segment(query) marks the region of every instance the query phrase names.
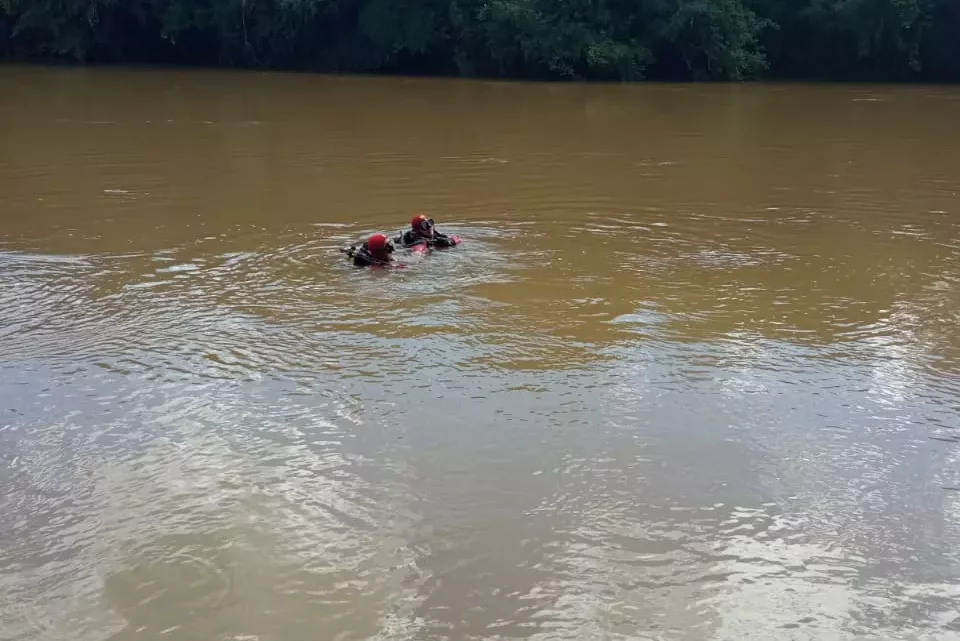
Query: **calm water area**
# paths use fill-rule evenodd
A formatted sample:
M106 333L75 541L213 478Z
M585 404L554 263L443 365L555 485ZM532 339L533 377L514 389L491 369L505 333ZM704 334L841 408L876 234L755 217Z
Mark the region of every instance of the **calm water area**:
M949 641L960 637L960 88L951 86L550 84L185 70L76 69L3 66L0 75L0 641L239 641L513 639ZM337 249L377 231L400 232L419 211L465 240L456 250L400 258L404 270L354 269Z

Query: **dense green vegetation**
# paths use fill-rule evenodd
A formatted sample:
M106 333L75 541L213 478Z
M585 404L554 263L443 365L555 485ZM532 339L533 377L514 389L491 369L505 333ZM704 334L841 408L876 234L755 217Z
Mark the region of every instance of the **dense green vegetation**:
M0 0L0 56L15 59L65 59L86 62L180 63L342 71L365 71L551 78L636 79L734 79L758 77L887 80L960 80L960 0Z

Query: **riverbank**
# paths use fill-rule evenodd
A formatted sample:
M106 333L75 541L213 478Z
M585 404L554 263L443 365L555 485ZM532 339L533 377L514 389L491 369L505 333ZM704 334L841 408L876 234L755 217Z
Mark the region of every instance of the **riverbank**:
M137 5L96 0L13 0L0 7L0 59L61 59L89 63L149 63L333 72L578 80L661 80L824 79L850 81L959 81L960 73L960 6L951 0L907 0L895 3L854 3L843 0L802 0L795 2L728 0L672 0L635 6L610 0L559 5L545 0L457 0L400 9L385 0L356 0L334 4L313 0L246 2L239 0L213 0L207 8L185 0L157 0Z

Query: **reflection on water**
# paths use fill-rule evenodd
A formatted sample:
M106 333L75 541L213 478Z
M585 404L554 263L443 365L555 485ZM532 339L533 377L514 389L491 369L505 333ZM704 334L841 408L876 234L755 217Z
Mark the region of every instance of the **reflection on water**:
M0 640L215 639L226 640L512 638L563 639L960 639L958 530L960 411L960 243L957 239L959 145L943 135L954 123L955 90L899 87L880 103L859 100L865 90L840 87L559 86L424 80L342 79L273 74L4 69L0 116L9 126L0 144L0 356L0 510ZM405 258L406 269L378 274L351 269L336 249L376 229L394 231L420 209L468 241L455 251Z

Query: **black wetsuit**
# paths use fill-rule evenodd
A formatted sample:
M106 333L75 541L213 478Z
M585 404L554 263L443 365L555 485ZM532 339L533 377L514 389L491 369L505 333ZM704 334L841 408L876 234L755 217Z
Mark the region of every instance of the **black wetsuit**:
M352 258L354 266L362 267L380 265L386 265L390 263L390 258L379 258L373 255L368 249L366 243L361 245L350 247L347 252L348 256Z
M420 236L412 230L408 230L395 238L395 243L404 247L411 247L419 244L424 243L431 247L442 248L454 247L456 243L454 240L445 234L437 233L431 238Z

